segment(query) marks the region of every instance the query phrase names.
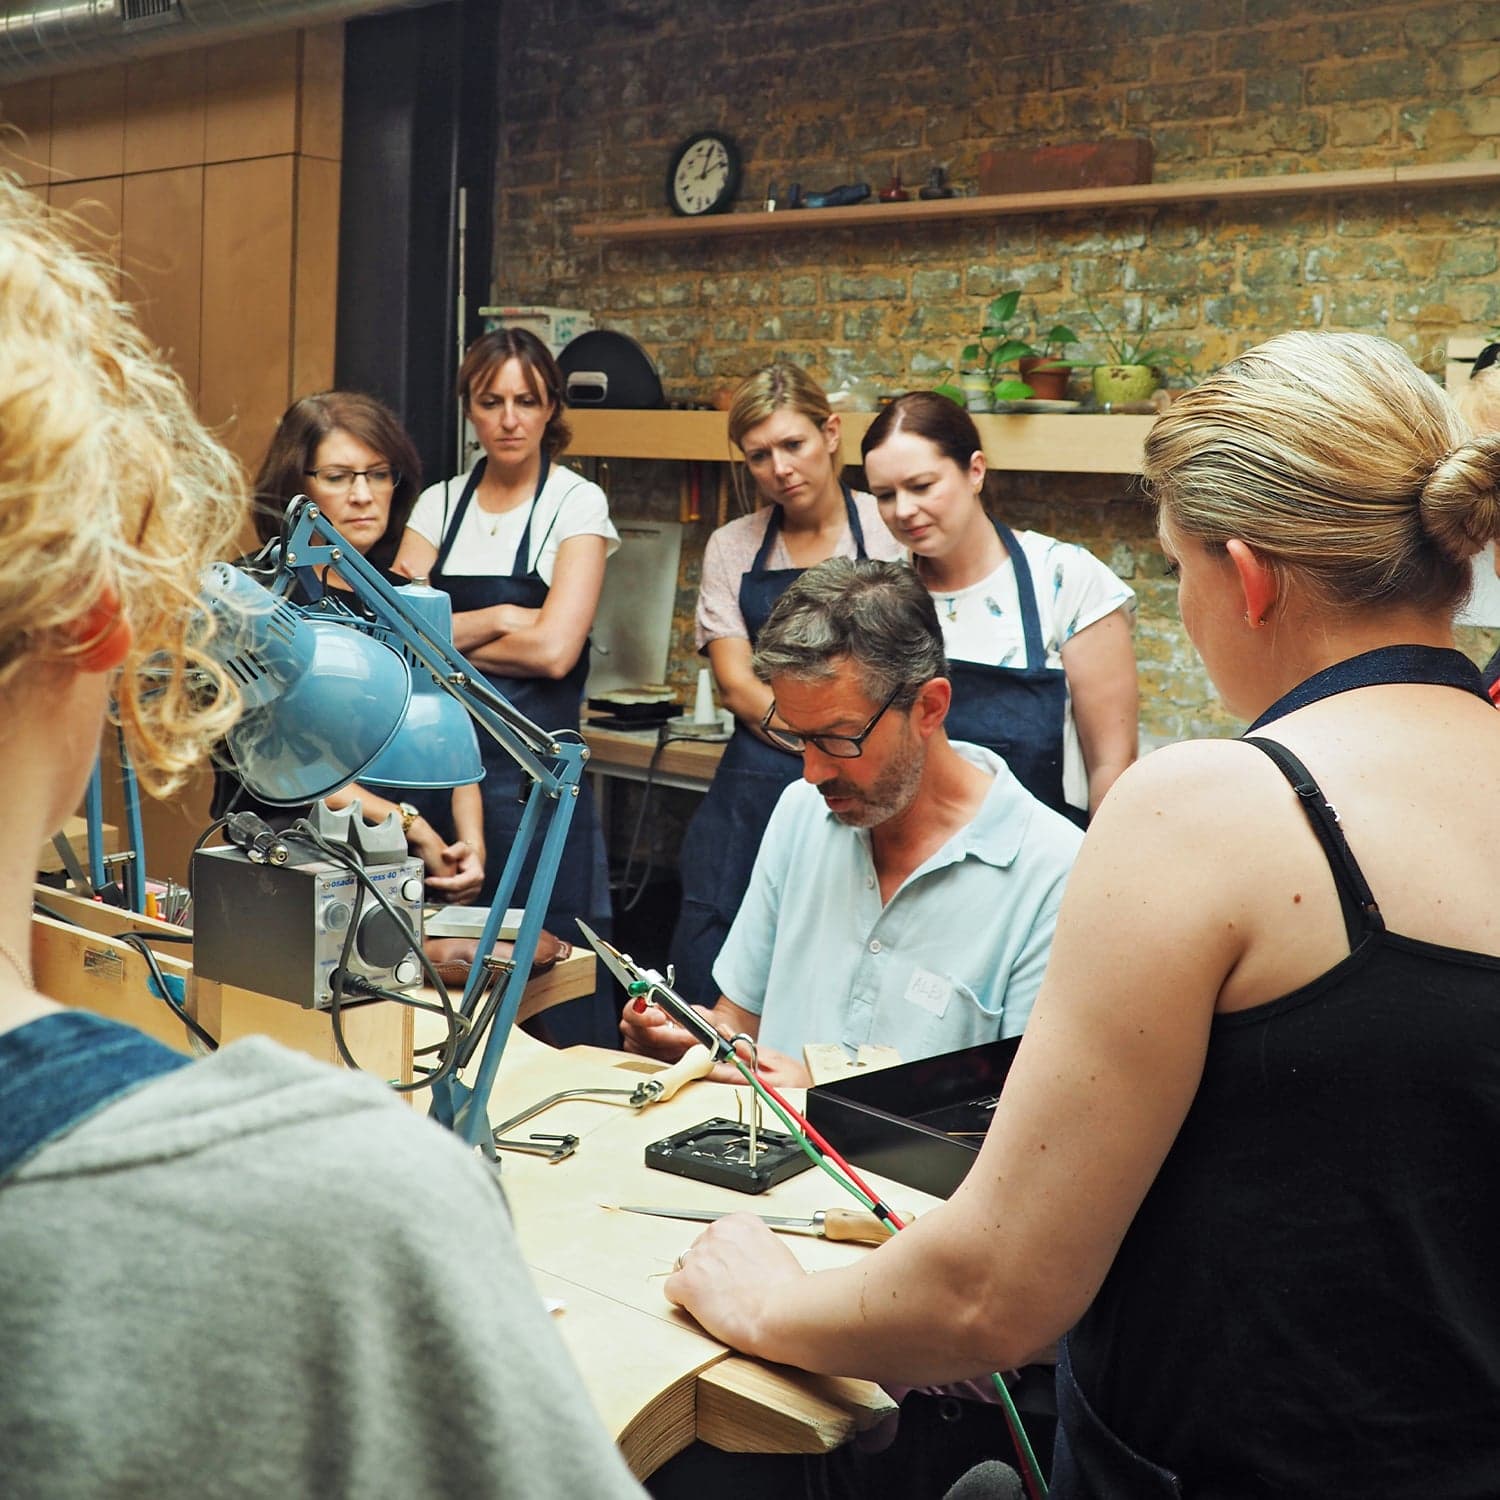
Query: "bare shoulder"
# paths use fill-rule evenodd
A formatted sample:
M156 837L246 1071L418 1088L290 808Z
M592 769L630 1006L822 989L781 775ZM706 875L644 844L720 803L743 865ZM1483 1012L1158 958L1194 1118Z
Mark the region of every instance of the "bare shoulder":
M1267 757L1253 746L1236 739L1199 739L1163 746L1131 765L1113 785L1091 828L1105 822L1121 826L1141 820L1168 817L1171 822L1199 818L1210 811L1216 824L1238 810L1263 809L1287 783Z

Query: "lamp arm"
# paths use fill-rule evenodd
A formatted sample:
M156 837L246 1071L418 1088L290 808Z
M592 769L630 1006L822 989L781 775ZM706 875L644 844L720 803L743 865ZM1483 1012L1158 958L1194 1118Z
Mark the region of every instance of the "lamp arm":
M324 566L335 568L362 605L371 611L378 626L396 640L450 695L458 699L476 721L530 776L555 795L561 786L559 776L540 758L556 756L556 738L519 712L478 674L449 642L434 637L401 600L400 593L357 550L348 544L308 497L298 496L288 505L279 569L270 591L284 596L292 589L294 569ZM318 533L330 538L326 541L316 540Z

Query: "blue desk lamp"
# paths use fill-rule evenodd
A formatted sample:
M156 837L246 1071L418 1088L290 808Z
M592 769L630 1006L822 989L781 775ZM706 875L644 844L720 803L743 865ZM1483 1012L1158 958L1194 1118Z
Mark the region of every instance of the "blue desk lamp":
M285 805L315 800L353 780L385 780L396 784L457 785L480 779L472 723L495 739L531 780L525 807L479 941L480 954L491 952L531 845L540 837L541 846L513 949L513 965L489 1028L473 1027L487 975L483 963L473 964L458 1010L467 1023L454 1069L433 1087L432 1115L470 1144L492 1151L486 1102L526 985L589 754L582 741L560 738L532 723L491 687L452 646L446 595L435 605L428 590L397 589L340 536L310 499L299 495L288 507L280 540L269 551L275 570L267 585L218 563L204 573L203 598L218 627L207 648L241 687L248 707L229 739L241 778L264 801ZM334 604L295 606L288 597L299 570L327 567L336 571L372 620L363 620ZM399 742L414 736L421 742L422 775L410 777ZM484 1053L471 1087L457 1078L484 1043ZM460 706L463 734L455 736L452 710L429 711L444 699ZM437 736L462 742L453 760ZM433 780L440 760L451 780Z

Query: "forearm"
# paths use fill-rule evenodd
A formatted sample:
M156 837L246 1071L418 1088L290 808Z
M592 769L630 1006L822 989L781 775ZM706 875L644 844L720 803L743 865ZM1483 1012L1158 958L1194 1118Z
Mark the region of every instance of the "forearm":
M483 858L484 850L483 800L480 784L474 784L455 788L451 797L451 811L457 840L466 844Z
M1095 763L1090 763L1085 755L1088 784L1088 809L1091 816L1095 812L1112 786L1137 757L1133 746L1128 749L1123 747Z
M564 677L576 663L583 644L564 640L540 625L497 635L469 649L459 648L473 665L498 675L558 679Z

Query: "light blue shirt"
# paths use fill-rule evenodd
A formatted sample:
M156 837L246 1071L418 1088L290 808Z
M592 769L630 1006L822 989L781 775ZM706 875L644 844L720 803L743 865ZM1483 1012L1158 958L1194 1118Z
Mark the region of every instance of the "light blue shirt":
M975 818L906 879L886 904L882 905L868 831L841 825L812 785L801 780L782 793L763 838L748 890L712 973L726 998L760 1017L759 1041L800 1060L804 1043L840 1042L852 1052L863 1042L893 1046L906 1062L1021 1033L1045 971L1062 891L1082 837L1077 827L1030 796L998 756L976 745L954 742L955 750L996 778Z

